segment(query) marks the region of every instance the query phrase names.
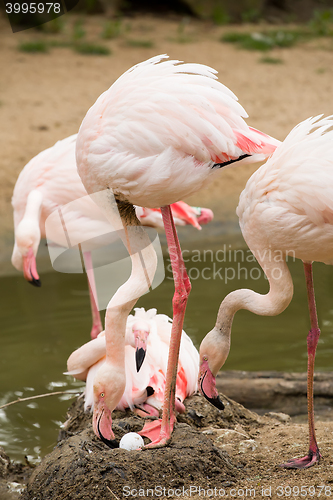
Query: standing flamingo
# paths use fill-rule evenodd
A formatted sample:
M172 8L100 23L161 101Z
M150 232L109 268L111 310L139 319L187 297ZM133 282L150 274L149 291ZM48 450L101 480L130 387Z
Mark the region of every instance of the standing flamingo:
M279 142L247 125L242 117L247 116L232 92L216 80L216 70L197 64L182 64L178 61L161 61L168 57L162 54L133 67L122 75L107 91L102 94L88 112L82 123L78 134L76 155L79 174L89 194L94 193L94 198L112 224L119 230L132 261L132 273L127 282L119 288L108 304L105 323L106 361L95 376L93 428L98 437L98 425L108 430L105 439L112 435L111 424L111 412L114 408L118 393L119 401L126 385L124 369L119 367L124 365L126 318L139 297L149 289L156 269L156 255L133 209L133 205L161 208L175 284L173 303L173 319L162 420L145 427L143 433L148 436L155 436L150 446L163 446L170 438L175 420L175 386L179 348L187 299L191 286L186 271L170 208L170 204L199 190L215 179L221 167L242 161L255 161L272 153ZM113 365L111 358L114 348L119 352L118 366ZM120 340L119 336L118 331L124 332Z
M123 410L130 408L143 417L151 416L158 416L163 404L166 377L168 353L171 333L172 321L166 315L156 313L156 308L146 311L142 308L135 308L135 315L129 315L127 320L125 340L125 362L126 386L121 399L116 405L116 409ZM85 397L85 409L94 408L94 393L93 389L95 377L98 370L105 362L105 336L103 331L97 338L92 340L72 353L67 362L68 374L82 380L86 380ZM199 355L190 338L182 331L182 337L176 383L176 411L183 413L185 409L183 402L185 398L196 392L199 363ZM147 338L148 350L141 370L138 374L135 365L135 337L139 334ZM118 361L115 357L114 362Z
M270 291L264 296L251 290L243 289L231 292L221 303L214 329L205 336L200 347L200 389L208 399L214 399L217 394L215 386L215 376L225 361L229 352L231 328L234 315L239 309L246 309L256 314L271 316L281 313L289 304L293 295L293 282L285 260L280 258L281 254L295 256L303 261L305 273L311 326L307 339L308 359L308 373L307 378L309 437L309 452L304 458L290 460L281 466L289 468L307 468L318 462L321 457L315 436L313 398L313 380L315 353L320 333L316 310L312 273L312 261L319 261L332 265L333 259L333 115L327 118L317 119L321 117L307 119L294 128L268 161L252 175L240 197L237 210L244 239L262 267L269 281Z
M49 215L63 206L71 207L66 211L66 220L75 232L74 239L79 241L90 240L95 241L95 245L107 244L110 238L110 226L103 214L88 195L77 172L75 156L76 134L58 142L53 146L34 157L24 168L20 174L15 186L12 201L14 211L15 243L12 258L12 262L15 268L23 270L24 276L28 281L36 286L41 286L38 274L35 259L41 238L45 238L45 222ZM213 214L210 209L192 207L181 201L171 206L177 225L190 224L201 230L200 224L206 224L212 220ZM88 282L93 323L90 337L95 338L103 329L99 312L95 299L96 295L92 262L90 251L83 252L86 270L89 275ZM136 213L142 224L153 227L164 227L160 211L136 206ZM51 231L48 236L53 242L63 246L67 245L62 225L50 225ZM103 242L92 239L103 234ZM79 201L74 204L69 204L75 200Z

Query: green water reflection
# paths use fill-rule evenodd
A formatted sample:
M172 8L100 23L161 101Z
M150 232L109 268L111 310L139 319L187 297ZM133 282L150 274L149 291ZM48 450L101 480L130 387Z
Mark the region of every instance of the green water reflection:
M41 290L29 286L20 275L0 278L1 282L0 288L2 337L1 342L2 348L0 378L0 404L22 397L56 390L69 389L82 385L73 382L71 378L62 374L66 369L66 359L73 350L89 339L91 323L89 301L85 275L50 273L41 276L43 284ZM246 311L241 311L236 314L233 327L231 351L224 369L300 371L306 371L306 336L309 324L302 262L289 262L294 282L295 292L292 302L285 312L277 317L258 317ZM204 335L213 327L217 311L222 298L233 289L248 287L264 294L268 289L268 283L255 262L243 262L239 253L236 262L218 262L215 253L204 256L188 252L186 256L193 287L188 305L184 328L198 346ZM0 411L0 443L13 459L20 460L26 455L33 459L50 452L56 443L60 422L64 421L69 403L65 398L51 397L27 403L20 403ZM333 267L315 263L314 270L318 310L322 332L316 359L316 370L332 370L333 348ZM137 306L156 307L158 312L172 315L171 304L173 283L169 274L158 288L140 299ZM226 267L234 269L236 277L225 283ZM234 274L229 270L228 278Z

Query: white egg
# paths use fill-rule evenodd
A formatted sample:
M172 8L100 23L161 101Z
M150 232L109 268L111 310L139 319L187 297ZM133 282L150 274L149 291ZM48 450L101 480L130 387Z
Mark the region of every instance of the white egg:
M144 446L144 442L142 437L138 434L134 432L132 432L125 434L121 439L119 444L119 448L125 449L129 451L140 449Z

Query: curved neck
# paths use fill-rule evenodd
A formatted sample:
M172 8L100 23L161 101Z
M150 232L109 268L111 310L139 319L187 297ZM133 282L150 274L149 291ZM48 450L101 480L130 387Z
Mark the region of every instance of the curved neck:
M132 265L131 275L125 283L119 288L111 299L107 307L105 320L106 360L119 368L124 366L126 325L128 316L138 299L151 288L157 265L157 255L147 233L140 223L135 214L133 206L125 202L117 203L111 191L106 190L93 194L93 199L103 210L108 220L117 231L128 251Z
M24 215L15 230L15 239L18 246L23 248L33 246L34 255L35 253L36 255L41 236L40 227L40 218L43 198L41 193L37 190L33 190L28 194Z
M229 351L232 323L235 313L241 309L246 309L258 315L274 316L282 312L289 304L293 295L293 284L291 276L285 260L276 262L269 257L269 255L257 259L268 279L270 287L269 292L263 295L248 289L242 289L234 291L228 294L222 302L219 309L215 326L212 331L208 333L201 345L200 351L204 355L206 350L215 354L210 357L210 367L214 376L223 365L228 355Z
M39 223L40 215L42 202L43 200L42 194L37 190L32 190L29 194L27 198L27 201L23 219L28 219L38 221L38 225Z

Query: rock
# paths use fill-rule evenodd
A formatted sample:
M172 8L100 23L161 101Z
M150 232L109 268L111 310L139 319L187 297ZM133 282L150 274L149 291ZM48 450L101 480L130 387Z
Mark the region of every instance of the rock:
M285 423L286 423L290 421L291 419L290 415L280 412L269 412L264 415L277 420L280 422Z
M264 410L262 413L269 411L273 411L282 412L292 416L302 414L307 414L307 384L306 373L261 372L257 372L221 371L216 378L216 385L219 392L224 394L233 400L255 411ZM315 407L324 410L332 407L333 403L333 372L319 372L314 374L314 387Z
M239 453L246 453L250 451L255 451L258 447L257 443L253 439L249 439L249 440L242 441L240 442L238 447L239 449Z
M9 469L10 463L10 459L6 454L2 447L0 447L0 477L3 478L7 476Z

